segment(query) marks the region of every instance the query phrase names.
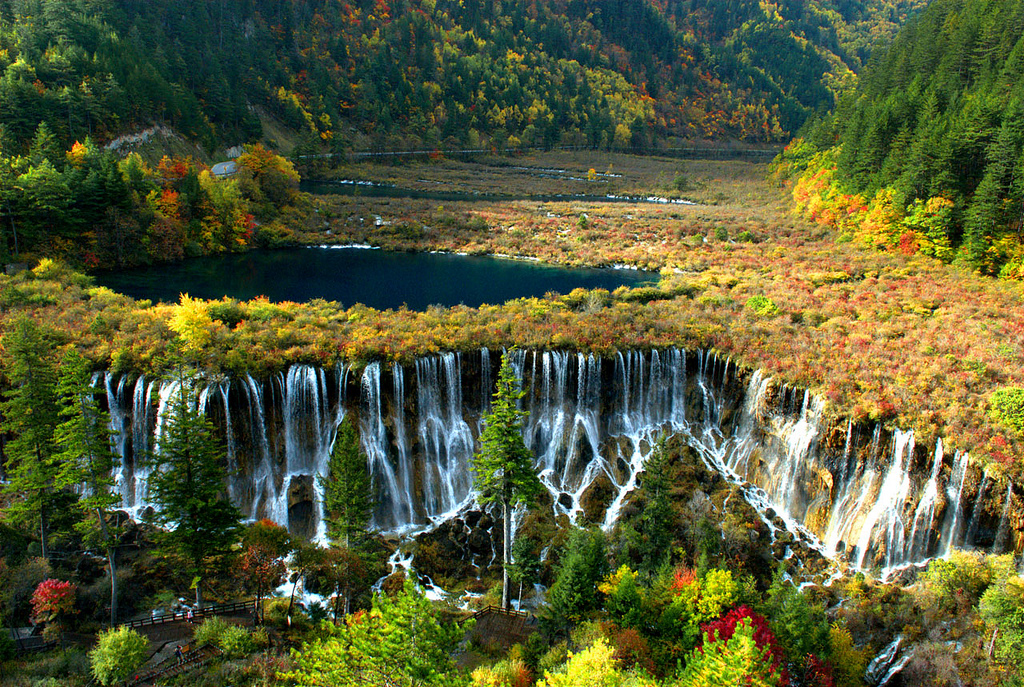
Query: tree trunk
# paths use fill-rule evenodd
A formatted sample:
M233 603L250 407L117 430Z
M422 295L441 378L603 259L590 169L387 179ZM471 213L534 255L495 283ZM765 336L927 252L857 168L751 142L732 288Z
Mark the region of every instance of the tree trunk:
M201 581L197 580L196 582L195 593L196 605L197 609L202 609L203 602L202 591L202 586Z
M503 520L503 576L502 599L502 608L508 610L510 607L510 599L509 578L508 569L511 563L510 556L511 546L510 505L507 499L502 502Z
M291 625L292 614L294 602L295 590L298 584L302 571L301 569L295 573L295 577L292 583L286 617L288 627L292 626Z
M41 556L45 559L49 560L49 551L47 539L47 510L45 504L45 493L40 497L44 502L40 510L40 526L41 548Z
M111 607L110 621L111 627L116 626L118 614L118 587L116 563L116 551L112 545L107 552L108 564L110 572L111 582Z
M110 627L116 626L118 614L118 590L116 560L116 549L113 542L110 538L110 534L108 529L104 510L98 507L96 511L103 541L107 542L107 558L111 581Z

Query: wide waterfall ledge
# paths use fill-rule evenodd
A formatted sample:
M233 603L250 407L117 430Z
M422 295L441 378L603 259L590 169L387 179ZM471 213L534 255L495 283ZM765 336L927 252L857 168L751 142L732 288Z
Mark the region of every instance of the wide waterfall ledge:
M940 439L934 447L917 447L913 433L826 419L823 402L806 391L777 384L759 371L743 370L712 352L670 349L622 352L610 358L563 351L515 351L512 359L526 394L521 404L528 413L524 433L556 515L612 529L661 433L680 435L709 468L736 484L774 534L781 529L835 561L884 576L951 551L953 547L974 547L996 552L1021 550L1024 534L1010 525L1013 484L997 483L971 464L966 451L946 451ZM326 538L317 474L324 473L338 425L347 415L355 420L370 469L376 503L372 525L384 533L401 534L424 530L476 507L470 465L500 362L500 354L484 349L471 353L446 353L420 358L412 365L372 363L358 370L344 364L330 369L297 364L269 377L205 378L198 402L224 439L228 464L227 493L249 519L268 518L309 539ZM177 383L104 373L102 379L120 461L115 475L124 510L139 518L148 508L148 466L140 458L157 446Z

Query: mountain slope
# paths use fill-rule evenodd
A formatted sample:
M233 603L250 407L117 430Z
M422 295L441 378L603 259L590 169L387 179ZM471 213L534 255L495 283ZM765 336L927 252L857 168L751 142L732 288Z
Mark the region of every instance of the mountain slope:
M872 31L884 37L893 24L923 0L790 1L774 5L747 0L662 2L653 0L505 0L400 0L207 2L198 0L0 0L0 117L9 147L25 146L41 120L67 145L88 135L102 139L155 122L168 124L207 147L260 138L262 115L271 115L318 146L399 146L409 144L648 146L672 136L778 141L794 131L812 111L831 107L834 93L859 64Z
M857 194L867 219L855 231L871 242L932 255L946 261L958 260L981 272L1015 278L1024 278L1024 89L1024 4L1010 0L936 0L916 21L912 21L866 71L855 94L842 102L834 115L809 133L807 145L794 147L805 155L827 151L812 163L812 174L823 170L835 176L825 195L841 204L845 194Z

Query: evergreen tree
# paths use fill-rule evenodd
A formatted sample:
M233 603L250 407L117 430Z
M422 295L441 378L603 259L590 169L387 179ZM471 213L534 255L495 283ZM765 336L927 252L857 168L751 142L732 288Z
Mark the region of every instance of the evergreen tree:
M543 620L548 633L559 633L584 619L586 614L598 608L598 583L607 575L606 543L603 531L575 529L572 533L560 560L556 579L547 596L548 605Z
M361 449L357 432L352 422L346 417L339 426L327 469L327 475L317 475L323 493L324 515L329 538L347 549L365 536L372 512L371 484L366 455Z
M823 608L819 605L813 603L789 580L783 577L784 569L780 566L776 571L764 605L764 614L772 620L772 626L779 643L786 654L796 666L801 667L810 655L824 656L830 652L829 636L829 624Z
M56 428L55 437L59 452L55 457L59 468L55 481L57 488L70 489L85 485L87 489L77 505L86 517L79 525L88 546L98 546L106 551L111 582L111 625L116 624L118 599L116 548L117 533L108 524L108 512L119 504L121 498L113 492L114 481L112 471L117 457L112 451L109 413L100 409L96 401L97 388L91 383L89 362L74 349L69 349L62 359L58 374L57 391L61 424Z
M54 434L58 421L56 394L56 373L52 343L31 317L24 314L5 337L4 345L8 356L5 373L10 386L0 404L4 430L13 436L5 447L8 480L3 492L12 497L6 509L7 517L30 527L38 527L42 557L49 558L50 521L57 501L55 447Z
M484 416L484 429L480 436L481 450L473 458L474 486L479 492L480 504L499 503L502 509L503 531L503 578L502 607L510 608L509 571L511 560L511 510L513 506L526 503L544 491L536 472L531 453L524 443L522 429L525 412L518 409L518 402L524 394L511 364L509 353L504 353L490 412Z
M518 604L518 610L521 610L522 591L524 584L534 583L538 578L541 562L536 552L534 543L525 537L520 537L512 545L512 561L508 570L508 574L511 581L519 585Z
M196 379L179 366L175 382L176 388L170 397L168 416L158 438L156 449L151 458L152 472L149 479L150 495L154 508L153 522L163 528L157 539L165 553L182 559L193 578L197 605L202 606L202 580L237 539L240 516L238 509L226 499L225 490L224 452L214 436L212 424L198 409Z
M652 575L668 560L672 538L672 525L673 515L668 495L670 486L667 468L668 460L664 435L661 435L645 464L642 483L646 497L646 504L640 518L642 540L640 546L642 571Z

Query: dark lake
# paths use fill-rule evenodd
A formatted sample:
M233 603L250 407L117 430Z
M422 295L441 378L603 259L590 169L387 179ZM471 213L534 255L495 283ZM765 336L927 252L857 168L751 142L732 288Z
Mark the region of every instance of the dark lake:
M622 285L633 286L658 279L657 273L606 268L563 268L522 260L443 254L391 252L370 249L317 247L255 252L224 256L196 258L176 263L95 275L97 283L134 298L177 302L181 293L209 299L229 296L243 300L263 295L275 302L290 301L302 302L318 298L340 302L346 307L360 302L378 309L397 308L404 304L419 311L433 304L478 306L484 303L499 304L518 297L541 296L550 291L565 294L578 287L614 289Z

